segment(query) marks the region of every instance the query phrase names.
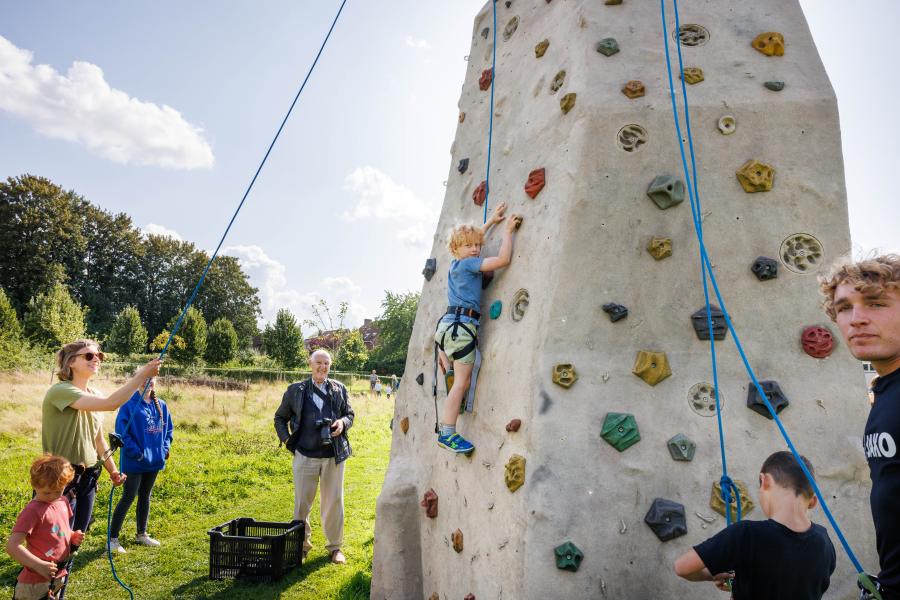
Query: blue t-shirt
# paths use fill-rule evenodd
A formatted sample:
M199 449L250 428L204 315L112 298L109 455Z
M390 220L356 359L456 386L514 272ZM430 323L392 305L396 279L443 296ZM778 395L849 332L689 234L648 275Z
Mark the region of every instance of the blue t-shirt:
M481 312L482 277L481 266L484 259L480 257L471 257L452 261L450 267L448 275L448 305L462 307ZM461 315L460 322L478 324L478 320ZM443 322L452 322L456 316L447 314L440 320Z

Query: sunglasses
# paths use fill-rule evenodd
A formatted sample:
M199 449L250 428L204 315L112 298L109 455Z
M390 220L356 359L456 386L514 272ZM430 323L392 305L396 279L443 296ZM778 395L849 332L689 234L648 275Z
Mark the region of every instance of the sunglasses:
M83 356L87 362L93 361L95 357L101 362L105 360L105 355L102 351L97 353L89 352L81 353L75 356Z

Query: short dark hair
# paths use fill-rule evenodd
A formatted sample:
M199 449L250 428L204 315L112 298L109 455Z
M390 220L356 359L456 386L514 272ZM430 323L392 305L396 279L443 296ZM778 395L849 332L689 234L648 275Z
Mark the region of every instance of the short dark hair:
M766 459L761 468L761 473L770 474L779 486L792 490L797 496L801 495L811 499L815 494L811 482L806 476L794 455L788 451L780 451L772 454ZM815 477L814 467L806 457L800 456L810 474Z

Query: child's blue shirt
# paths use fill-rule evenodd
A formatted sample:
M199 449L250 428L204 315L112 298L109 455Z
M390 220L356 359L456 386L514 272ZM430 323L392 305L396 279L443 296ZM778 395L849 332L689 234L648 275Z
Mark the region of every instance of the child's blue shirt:
M484 259L480 257L471 257L452 261L450 267L448 275L448 305L461 307L481 312L482 278L481 266ZM478 320L470 317L461 315L460 322L478 324ZM455 319L454 315L447 314L440 321L445 322L451 322Z

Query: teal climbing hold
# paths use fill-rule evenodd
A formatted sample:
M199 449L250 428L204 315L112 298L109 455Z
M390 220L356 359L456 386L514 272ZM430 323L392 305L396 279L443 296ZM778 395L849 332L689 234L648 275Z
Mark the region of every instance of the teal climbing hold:
M497 300L491 304L490 309L490 319L497 319L501 315L502 309L502 302L499 300Z
M610 412L605 416L601 432L601 437L620 452L622 452L639 441L641 440L640 435L636 421L633 415L626 413L614 413Z
M569 540L554 549L556 560L557 569L568 570L573 572L577 571L584 556L582 551Z

